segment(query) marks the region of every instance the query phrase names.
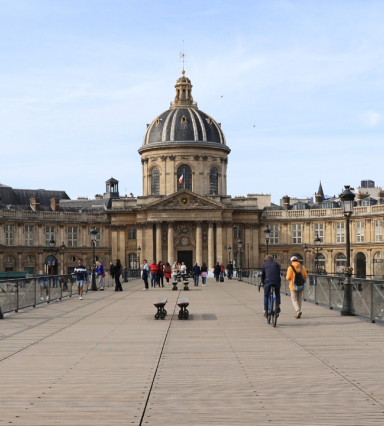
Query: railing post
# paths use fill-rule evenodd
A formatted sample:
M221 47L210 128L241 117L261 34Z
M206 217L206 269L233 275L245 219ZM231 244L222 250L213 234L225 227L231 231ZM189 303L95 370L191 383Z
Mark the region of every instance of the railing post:
M327 279L329 286L329 308L332 310L333 309L332 304L332 280L331 278L327 278Z
M374 323L376 322L374 318L373 309L374 305L373 294L373 288L374 284L373 283L369 284L371 285L371 313L370 318L371 316L371 322Z
M14 284L16 285L16 308L15 312L17 313L19 309L19 287L18 283Z
M317 275L315 275L315 301L316 305L318 305L317 298Z
M34 303L33 307L37 306L36 305L37 297L37 281L38 280L34 279Z
M52 283L53 284L52 280L53 282L53 279L51 278L47 281L49 281L48 288L48 299L47 303L49 304L51 299L51 290L53 287L54 286L50 284Z
M63 285L61 277L60 278L60 300L62 300L63 292Z

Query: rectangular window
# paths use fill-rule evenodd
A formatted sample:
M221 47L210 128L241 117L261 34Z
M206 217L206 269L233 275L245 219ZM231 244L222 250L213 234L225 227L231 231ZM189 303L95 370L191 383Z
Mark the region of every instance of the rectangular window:
M96 239L96 246L99 247L101 246L101 228L99 227L94 228L96 229L98 233L97 232Z
M270 228L271 230L269 243L272 244L279 244L279 225L270 225Z
M315 238L317 235L320 239L322 244L324 241L324 224L322 223L315 223L314 228L314 234Z
M344 243L345 241L345 223L343 222L340 222L336 223L336 242L339 243Z
M356 242L364 242L364 221L357 221L356 224Z
M375 220L375 242L382 242L382 220Z
M242 239L242 230L240 226L237 225L233 227L233 238L236 239Z
M78 227L68 227L68 246L71 247L77 247L78 245Z
M295 244L301 244L302 242L302 225L300 224L295 224L297 225L292 225L292 243Z
M5 225L6 244L8 246L13 246L13 237L14 229L13 225Z
M46 226L46 245L49 246L49 242L51 239L55 240L55 227L53 226Z
M33 239L34 227L32 226L25 226L25 245L28 246L33 246Z
M129 233L128 238L131 239L136 239L137 237L137 232L136 228L129 228Z

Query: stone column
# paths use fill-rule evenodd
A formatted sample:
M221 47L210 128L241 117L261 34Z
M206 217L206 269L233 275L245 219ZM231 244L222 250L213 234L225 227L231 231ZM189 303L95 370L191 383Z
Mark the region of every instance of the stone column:
M156 225L156 262L159 262L161 259L162 261L162 238L161 229L162 225L161 222L157 222Z
M202 249L202 223L201 221L197 221L196 224L196 261L201 268L203 262Z
M111 227L112 245L112 250L111 255L112 259L112 263L116 262L115 261L118 257L118 230L117 226L113 225Z
M38 227L38 246L44 246L46 245L45 236L45 228L44 226L39 224Z
M216 246L217 258L216 260L221 264L223 261L223 241L222 228L222 224L221 222L217 222L216 225Z
M60 241L56 244L59 245L61 246L61 245L64 241L64 225L60 225Z
M18 257L16 271L19 272L23 272L22 263L22 257L23 253L22 252L18 252Z
M209 221L208 224L208 266L209 270L212 270L214 266L214 232L213 227L214 225L212 221Z
M127 261L126 256L126 251L125 246L126 248L125 241L126 241L125 236L125 227L126 226L122 225L119 228L119 232L118 251L118 257L120 260L123 267L126 266Z
M2 224L0 226L0 245L4 245L6 244L5 239L5 226L6 225Z
M146 235L146 245L147 259L149 264L151 264L154 259L153 240L153 222L151 222L147 224Z
M244 231L245 236L245 240L243 244L244 252L244 256L243 267L251 267L253 266L251 261L252 243L251 230L251 226L250 224L246 224L244 225L245 233Z
M43 274L44 268L43 261L44 263L43 257L43 253L41 252L39 253L38 254L38 266L37 264L38 268L39 274Z
M0 253L0 272L3 272L4 269L3 264L3 254L5 253L1 252Z
M168 222L168 261L170 264L172 266L175 260L174 259L174 233L173 222Z
M257 224L253 224L252 227L252 245L253 247L251 261L251 266L256 268L260 266L259 263L259 237L258 239L259 233L259 225Z

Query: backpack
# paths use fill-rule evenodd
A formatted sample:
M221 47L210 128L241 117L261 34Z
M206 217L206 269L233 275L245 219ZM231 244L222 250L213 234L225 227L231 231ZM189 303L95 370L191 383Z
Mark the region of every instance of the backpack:
M302 265L300 265L300 270L298 273L293 266L292 264L291 267L295 275L293 282L293 285L294 291L303 291L304 289L304 283L305 285L304 279L302 273Z

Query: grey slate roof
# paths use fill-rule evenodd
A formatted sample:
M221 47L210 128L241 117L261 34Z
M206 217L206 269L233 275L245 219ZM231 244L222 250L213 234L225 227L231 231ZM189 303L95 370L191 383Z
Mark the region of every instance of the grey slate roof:
M4 185L0 185L0 202L5 205L24 206L30 206L30 198L35 197L40 199L40 206L46 206L50 207L51 199L54 197L60 200L65 199L70 199L66 192L64 191L47 190L41 189L36 190L24 189L13 189L12 187L8 187Z

